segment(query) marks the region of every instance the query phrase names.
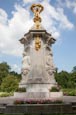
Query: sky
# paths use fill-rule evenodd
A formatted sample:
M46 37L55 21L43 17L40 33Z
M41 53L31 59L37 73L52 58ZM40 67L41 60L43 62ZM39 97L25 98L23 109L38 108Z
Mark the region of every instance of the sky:
M19 39L21 39L24 35L24 34L28 32L29 30L33 25L33 14L30 9L30 6L34 3L39 3L43 5L44 6L44 10L41 14L42 19L42 23L43 27L47 30L47 32L51 33L54 38L56 39L56 43L52 45L53 55L53 59L55 66L56 67L60 70L59 71L65 70L66 71L71 72L74 66L76 66L76 0L0 0L0 63L3 62L7 62L11 67L12 72L13 70L19 73L21 72L22 60L23 46L24 45L20 44Z

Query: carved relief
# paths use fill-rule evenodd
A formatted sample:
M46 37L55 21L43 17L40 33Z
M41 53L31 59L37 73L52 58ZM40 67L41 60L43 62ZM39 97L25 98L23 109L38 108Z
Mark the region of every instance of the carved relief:
M27 56L27 53L25 51L23 54L22 67L22 73L23 75L27 75L30 70L30 56Z
M49 75L53 75L55 71L53 67L51 66L46 66L46 71L47 71Z
M47 71L49 75L53 75L55 71L55 70L53 62L52 53L51 48L47 47L47 51L46 62L46 71Z

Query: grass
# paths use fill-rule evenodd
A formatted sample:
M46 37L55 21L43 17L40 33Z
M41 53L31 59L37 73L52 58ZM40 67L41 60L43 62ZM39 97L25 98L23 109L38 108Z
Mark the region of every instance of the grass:
M64 94L64 95L69 96L76 96L76 89L75 89L65 88L67 89L62 89Z

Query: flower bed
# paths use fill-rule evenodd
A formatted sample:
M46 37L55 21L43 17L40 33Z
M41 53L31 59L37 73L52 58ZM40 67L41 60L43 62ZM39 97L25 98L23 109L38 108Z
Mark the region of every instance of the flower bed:
M34 99L30 99L26 100L22 99L17 99L19 100L16 100L15 99L14 104L46 104L59 103L64 103L60 100L56 99L50 99L46 100L48 99L43 99L39 100L38 98L38 100Z

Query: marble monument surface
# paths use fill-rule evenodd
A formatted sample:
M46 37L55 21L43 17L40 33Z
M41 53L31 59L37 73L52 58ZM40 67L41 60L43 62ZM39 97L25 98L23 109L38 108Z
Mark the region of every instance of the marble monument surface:
M52 44L54 44L56 40L55 39L51 34L47 32L41 24L42 18L41 20L40 14L43 10L44 9L42 5L38 4L35 4L31 6L31 9L34 13L34 23L33 27L29 30L29 32L24 35L23 38L20 39L20 41L24 46L23 56L22 63L22 69L21 74L22 72L22 77L21 81L19 85L19 87L24 87L26 88L26 92L23 94L19 94L27 98L37 98L35 97L42 98L49 98L50 96L50 91L49 91L52 87L57 85L57 84L54 77L55 69L55 67L53 61ZM60 92L60 96L62 95Z

